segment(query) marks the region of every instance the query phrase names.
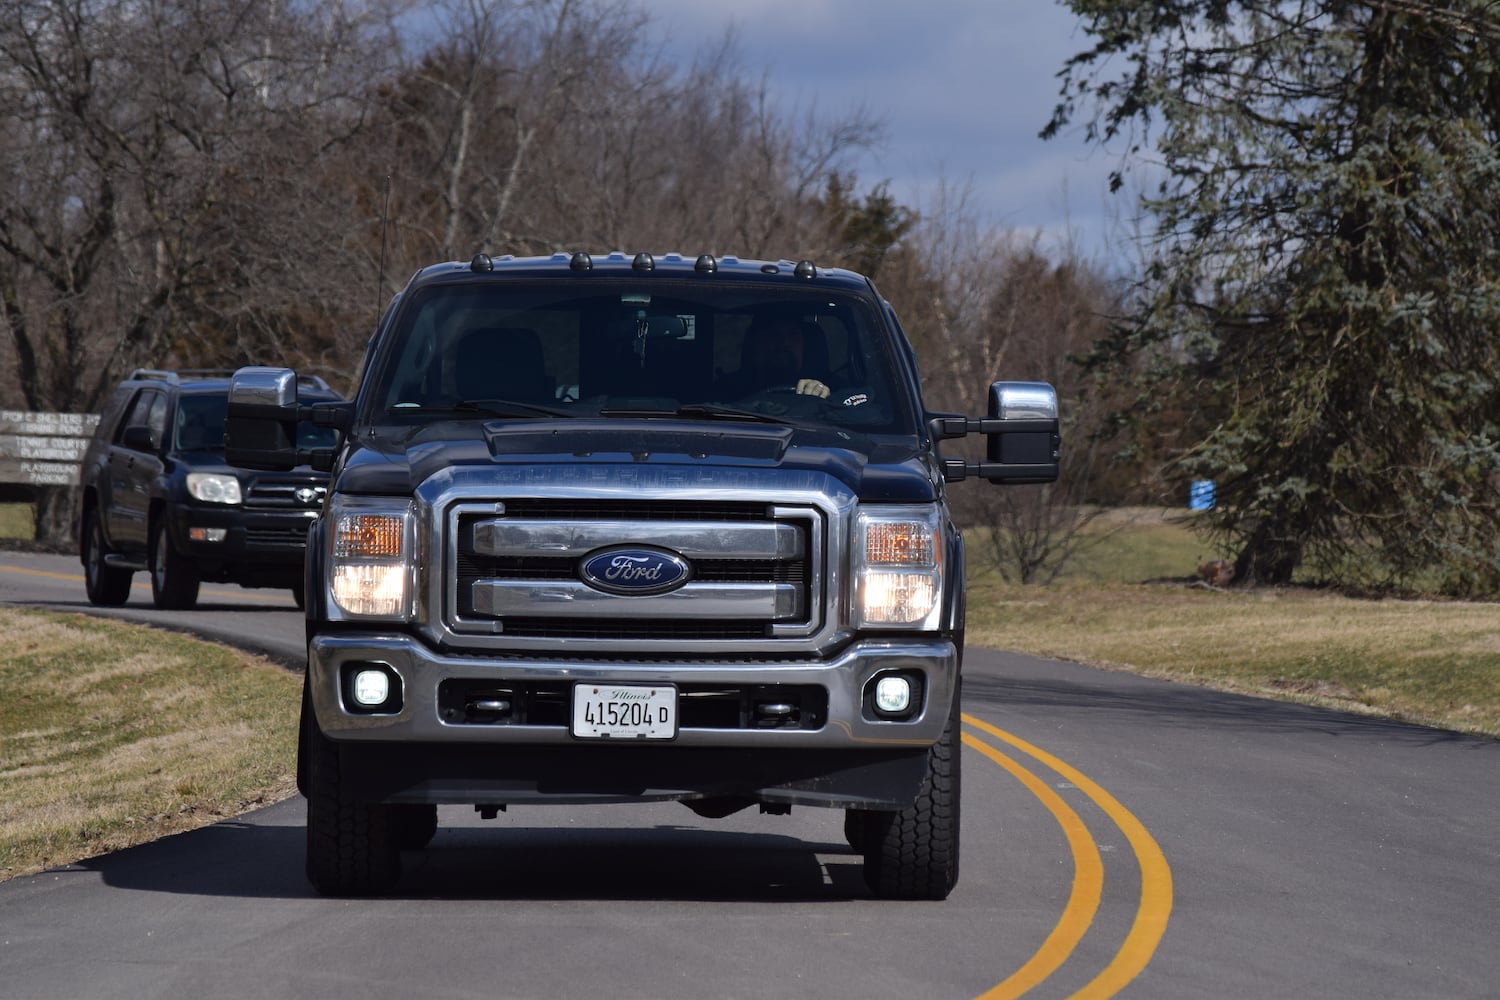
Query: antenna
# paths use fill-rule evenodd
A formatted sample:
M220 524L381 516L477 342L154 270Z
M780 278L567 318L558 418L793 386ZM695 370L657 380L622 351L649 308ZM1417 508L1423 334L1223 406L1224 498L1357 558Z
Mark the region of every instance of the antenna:
M381 316L384 297L384 273L386 258L387 234L389 203L391 187L391 176L389 172L385 177L385 188L383 198L381 221L382 225L381 236L381 243L376 295L377 297L374 328L378 328Z

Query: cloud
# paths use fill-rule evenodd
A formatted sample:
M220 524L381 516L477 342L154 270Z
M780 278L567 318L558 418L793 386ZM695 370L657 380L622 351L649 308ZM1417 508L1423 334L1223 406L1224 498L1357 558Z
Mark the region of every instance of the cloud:
M1090 254L1103 253L1110 238L1111 215L1130 214L1124 197L1107 195L1107 175L1116 162L1108 153L1089 150L1075 132L1046 142L1037 137L1056 105L1062 64L1088 43L1072 14L1058 4L982 2L966 0L761 0L753 4L710 4L697 0L653 0L644 6L672 51L684 56L718 40L733 26L746 72L765 74L774 96L786 107L839 115L861 107L886 123L887 143L857 161L858 176L868 184L888 180L892 194L912 205L931 197L940 185L969 185L977 208L997 225L1028 232L1070 233Z

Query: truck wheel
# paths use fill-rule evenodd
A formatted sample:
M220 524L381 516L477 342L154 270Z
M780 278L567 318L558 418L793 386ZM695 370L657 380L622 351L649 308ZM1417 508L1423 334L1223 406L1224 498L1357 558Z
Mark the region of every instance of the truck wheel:
M159 521L153 528L152 543L151 577L153 598L156 608L166 610L189 610L196 604L200 583L196 567L174 550L164 521Z
M401 804L390 807L392 814L392 825L397 846L403 850L419 850L426 847L435 835L438 826L436 805L427 804Z
M392 807L353 801L341 791L339 751L318 729L311 707L304 702L302 748L309 758L307 764L306 876L320 894L334 896L374 896L390 890L399 878L401 867Z
M874 894L881 899L945 899L957 883L959 867L960 797L960 728L956 702L941 739L928 751L928 774L913 805L898 812L866 811L861 834L865 880Z
M121 606L128 600L133 575L131 571L109 566L104 561L106 553L98 511L92 509L86 516L82 537L86 590L89 601L95 606Z

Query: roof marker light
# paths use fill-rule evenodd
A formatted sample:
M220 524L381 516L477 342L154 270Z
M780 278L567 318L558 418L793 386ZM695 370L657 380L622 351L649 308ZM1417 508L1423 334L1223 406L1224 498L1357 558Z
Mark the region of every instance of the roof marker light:
M802 259L796 266L794 270L794 276L801 278L810 279L816 277L816 267L812 261L807 259Z
M569 265L570 269L584 271L591 270L593 265L592 259L588 253L580 251L572 255Z
M493 261L487 254L480 252L475 255L470 264L470 270L475 273L488 272L493 271Z
M712 274L718 270L718 263L712 254L702 254L695 260L694 270L699 273Z
M632 263L632 268L636 270L647 271L652 271L655 267L655 261L651 254L643 252L635 254Z

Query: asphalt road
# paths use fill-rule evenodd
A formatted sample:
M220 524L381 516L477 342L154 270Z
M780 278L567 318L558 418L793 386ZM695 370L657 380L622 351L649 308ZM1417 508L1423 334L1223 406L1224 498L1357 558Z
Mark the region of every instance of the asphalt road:
M432 847L409 858L395 898L348 902L314 897L301 875L303 807L299 798L189 834L0 885L0 998L229 997L846 997L1431 998L1500 997L1500 743L999 652L970 649L966 661L962 879L948 902L915 904L870 900L832 810L703 821L679 805L515 808L491 822L446 806ZM301 617L284 593L206 586L202 611L156 613L143 577L121 617L195 631L257 649L295 666L301 654ZM0 602L86 610L76 560L0 552Z

